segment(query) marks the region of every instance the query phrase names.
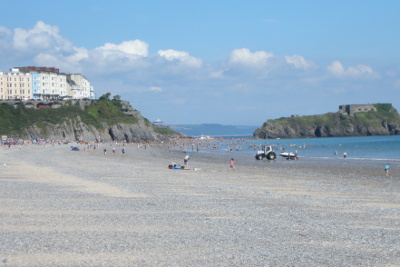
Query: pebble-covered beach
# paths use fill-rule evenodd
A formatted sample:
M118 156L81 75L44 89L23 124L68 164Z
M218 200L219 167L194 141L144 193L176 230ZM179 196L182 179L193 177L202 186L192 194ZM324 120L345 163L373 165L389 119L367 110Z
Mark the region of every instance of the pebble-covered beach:
M279 158L274 161L247 160L235 156L235 172L229 168L230 157L192 152L188 170L167 169L172 162L182 165L185 154L181 151L170 151L167 146L149 146L126 145L124 155L120 145L113 156L111 144L101 144L97 150L71 151L70 144L52 145L26 145L0 148L0 266L400 266L400 173L395 165L391 167L389 175L385 176L381 162L362 162L349 159L330 163L323 161L310 162L305 160L289 161Z

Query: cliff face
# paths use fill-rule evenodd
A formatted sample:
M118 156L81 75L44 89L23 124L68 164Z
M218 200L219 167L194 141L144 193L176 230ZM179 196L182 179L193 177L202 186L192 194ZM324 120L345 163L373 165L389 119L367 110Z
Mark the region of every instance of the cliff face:
M29 139L33 138L75 141L111 141L111 140L132 142L153 141L161 141L166 140L171 136L180 135L168 128L156 127L141 115L139 111L131 107L129 101L122 101L115 96L111 101L109 92L96 100L51 101L43 102L30 102L18 101L2 103L0 106L0 134L16 138L20 138Z
M140 115L138 124L128 124L120 123L110 127L104 124L102 128L97 128L91 125L88 125L82 122L80 117L78 116L75 118L66 120L66 121L60 124L51 124L41 123L40 125L36 124L24 130L25 136L26 139L35 138L52 139L61 140L65 139L71 141L79 140L92 141L107 141L114 140L121 141L125 140L129 142L152 141L165 139L166 138L154 132L153 128L146 125L143 118Z
M265 139L270 138L300 138L323 137L363 136L386 135L396 135L400 134L400 119L397 113L397 111L393 110L395 117L391 116L390 120L384 116L380 117L373 113L369 113L375 115L367 121L362 119L365 114L358 114L358 116L348 116L338 113L333 113L328 115L314 116L308 116L296 118L283 118L276 120L269 120L264 123L262 127L257 129L253 134L255 138Z

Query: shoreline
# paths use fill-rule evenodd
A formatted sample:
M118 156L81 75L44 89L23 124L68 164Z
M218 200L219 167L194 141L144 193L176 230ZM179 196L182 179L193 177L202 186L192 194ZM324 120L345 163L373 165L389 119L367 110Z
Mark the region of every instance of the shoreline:
M400 243L398 239L400 232L400 183L395 169L388 178L383 175L383 168L378 170L368 162L361 165L350 160L326 164L297 160L258 161L234 155L236 172L229 170L229 157L208 156L192 151L188 170L169 170L168 165L172 162L183 165L184 151L169 151L167 146L151 145L147 148L131 145L125 146L126 151L124 156L118 146L114 157L111 144L101 144L99 149L75 152L67 145L44 146L38 145L0 149L0 166L2 170L0 181L0 215L2 220L0 252L4 266L144 266L214 266L219 265L242 266L289 265L312 266L394 266L400 264ZM102 153L105 146L108 154Z

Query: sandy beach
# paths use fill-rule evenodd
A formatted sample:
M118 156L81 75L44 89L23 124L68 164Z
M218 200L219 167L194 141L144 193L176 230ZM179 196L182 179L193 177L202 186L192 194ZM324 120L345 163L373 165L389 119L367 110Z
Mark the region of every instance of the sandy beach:
M229 167L229 158L192 152L188 170L170 170L167 166L173 162L183 165L184 152L180 151L169 151L167 147L151 146L146 148L128 144L125 155L121 153L122 146L117 147L114 156L110 144L101 144L97 150L71 151L70 145L33 145L18 147L0 147L0 203L1 229L0 257L2 266L400 266L400 175L397 165L392 166L388 177L384 176L382 163L353 161L331 163L277 160L272 162L235 158L235 173ZM107 154L102 153L107 147Z

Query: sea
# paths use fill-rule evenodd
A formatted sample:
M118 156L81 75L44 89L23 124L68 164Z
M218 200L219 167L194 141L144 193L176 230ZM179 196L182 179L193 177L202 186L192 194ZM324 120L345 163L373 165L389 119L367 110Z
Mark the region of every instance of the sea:
M299 158L330 159L344 159L344 153L347 153L347 159L358 160L363 160L400 162L400 136L395 135L389 136L374 136L352 137L338 137L316 138L280 139L262 139L240 138L207 140L208 146L201 145L190 149L195 150L201 153L233 154L242 155L248 157L256 155L256 151L261 150L264 145L272 145L279 158L279 153L284 152L297 152Z

